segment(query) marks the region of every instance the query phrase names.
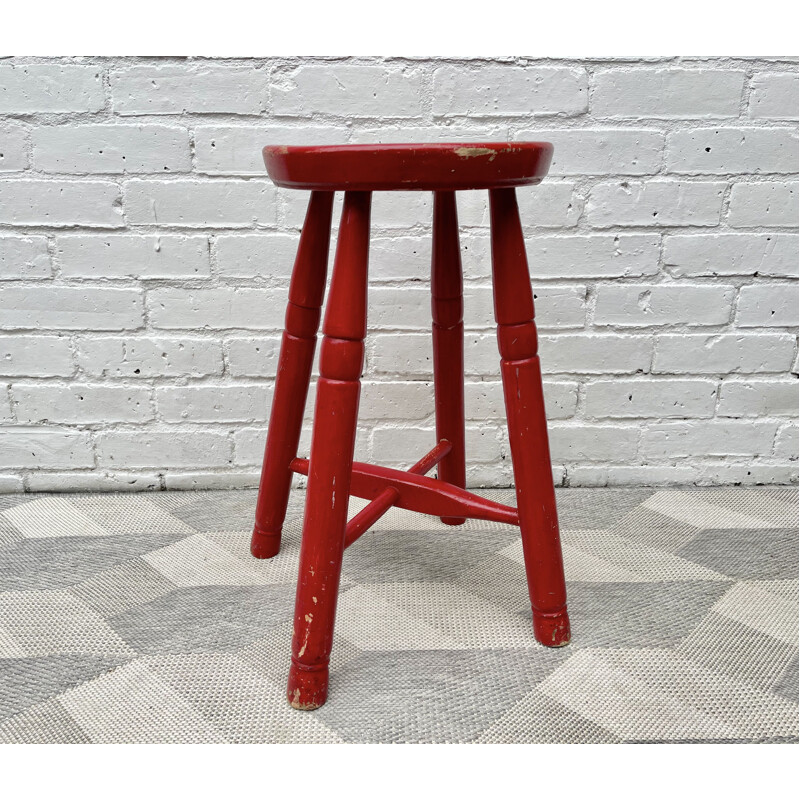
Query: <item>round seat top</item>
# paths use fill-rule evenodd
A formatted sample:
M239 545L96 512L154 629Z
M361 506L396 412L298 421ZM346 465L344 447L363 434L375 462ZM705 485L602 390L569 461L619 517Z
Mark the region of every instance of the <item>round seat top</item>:
M334 191L339 190L366 191L399 190L457 190L513 187L539 183L546 174L550 164L553 146L545 142L504 142L500 143L394 144L307 146L268 146L263 149L263 156L269 176L278 186L297 189Z

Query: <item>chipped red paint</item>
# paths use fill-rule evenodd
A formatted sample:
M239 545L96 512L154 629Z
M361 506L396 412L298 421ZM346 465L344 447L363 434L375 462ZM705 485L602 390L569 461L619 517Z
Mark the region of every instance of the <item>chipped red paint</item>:
M255 557L270 558L278 552L293 471L309 475L296 598L288 699L295 708L312 709L324 704L343 552L393 506L431 514L454 526L469 518L495 520L520 525L536 639L551 648L567 644L570 634L530 279L514 186L538 183L546 173L553 150L549 143L519 143L305 147L266 147L263 154L270 175L279 186L313 189L292 278L251 549ZM367 284L371 191L402 189L434 191L432 298L434 369L437 445L409 471L353 462L367 311ZM500 355L518 508L506 507L465 490L462 274L454 189L488 188L490 196L493 278ZM296 458L324 291L333 191L346 190L325 322L310 460ZM352 494L372 501L348 523L349 499ZM439 464L436 480L423 474Z
M502 522L508 524L519 524L516 509L478 496L463 489L415 473L411 470L405 471L354 461L350 491L352 495L373 501L382 496L386 488L393 488L397 494L390 505L434 516L459 515L465 518ZM292 470L304 474L308 473L309 460L296 458L292 463Z
M505 401L527 580L532 605L535 636L543 645L560 646L569 643L570 631L566 608L566 593L550 455L530 277L515 193L513 189L490 190L490 218L494 299Z
M263 149L263 156L270 176L277 185L287 188L330 191L443 190L486 189L503 186L510 187L539 183L546 174L552 157L552 144L540 142L509 142L482 144L400 144L303 146L295 147L268 146Z

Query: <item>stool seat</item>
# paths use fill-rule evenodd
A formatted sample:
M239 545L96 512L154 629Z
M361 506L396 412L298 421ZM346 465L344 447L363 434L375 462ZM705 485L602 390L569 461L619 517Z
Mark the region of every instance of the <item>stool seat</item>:
M329 191L458 190L514 187L539 183L548 172L554 146L544 142L504 142L500 143L453 143L308 146L268 146L262 149L268 174L277 185L286 188Z

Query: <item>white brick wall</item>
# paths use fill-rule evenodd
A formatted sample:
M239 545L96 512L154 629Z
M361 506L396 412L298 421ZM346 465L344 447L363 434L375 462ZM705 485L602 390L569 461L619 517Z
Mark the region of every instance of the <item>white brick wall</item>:
M264 144L549 139L556 149L550 176L541 186L518 191L536 299L555 481L568 485L794 482L797 478L798 65L789 58L526 59L280 58L264 59L0 58L0 491L125 490L250 486L257 484L292 261L308 195L276 189L265 175L259 151ZM357 458L407 465L433 444L429 284L431 197L408 192L375 196L369 325ZM473 484L509 485L511 474L492 310L486 193L466 192L458 196L465 278L467 440ZM300 447L309 447L313 385Z

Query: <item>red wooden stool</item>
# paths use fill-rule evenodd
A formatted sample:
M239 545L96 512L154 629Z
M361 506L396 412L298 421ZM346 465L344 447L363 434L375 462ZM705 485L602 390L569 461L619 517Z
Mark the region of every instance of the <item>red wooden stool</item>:
M536 639L544 645L557 648L570 642L563 567L545 416L532 291L514 187L540 183L549 166L553 147L545 142L516 143L289 147L265 147L263 153L269 175L278 186L312 191L293 272L250 551L260 559L278 554L293 472L308 475L287 699L295 708L314 709L326 702L329 664L343 552L393 506L437 516L455 526L470 518L520 525ZM407 472L353 461L366 328L368 253L371 195L372 191L423 190L434 192L432 279L433 346L437 445ZM455 190L489 189L494 303L518 509L481 498L465 490L462 282ZM310 459L296 458L325 286L334 191L346 192L324 325ZM366 498L371 502L348 523L349 496ZM438 479L424 476L438 464Z

